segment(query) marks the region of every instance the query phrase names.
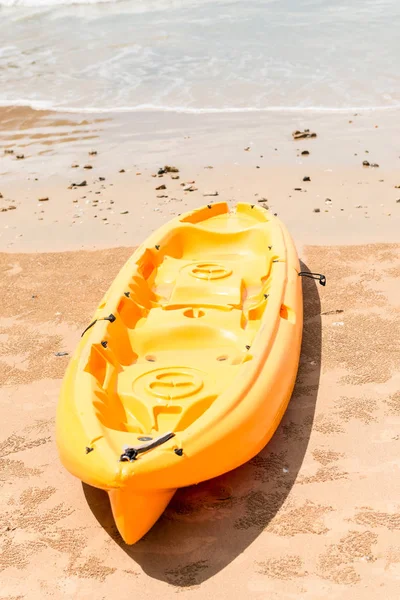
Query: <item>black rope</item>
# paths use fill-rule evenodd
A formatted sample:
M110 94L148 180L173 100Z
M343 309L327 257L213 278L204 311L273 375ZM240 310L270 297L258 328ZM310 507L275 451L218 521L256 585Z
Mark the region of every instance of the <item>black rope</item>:
M83 336L97 321L97 319L95 320L87 326L85 330L82 332L81 337L83 337Z
M112 323L116 320L116 317L112 314L111 314L107 317L106 317L98 319L95 320L86 327L86 329L82 332L81 337L93 326L94 326L96 322L102 320L106 320Z
M300 276L307 277L311 278L315 280L319 280L320 285L325 286L326 284L326 276L322 274L317 273L305 272L299 272L298 275Z
M140 446L130 447L126 448L123 453L120 457L120 462L132 461L136 460L138 454L145 452L159 446L175 436L176 433L170 432L164 434L157 438L152 440L145 443Z

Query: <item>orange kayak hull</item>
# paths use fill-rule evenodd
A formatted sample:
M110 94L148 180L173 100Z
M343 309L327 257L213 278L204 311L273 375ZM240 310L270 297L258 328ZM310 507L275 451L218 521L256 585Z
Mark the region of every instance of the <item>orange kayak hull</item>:
M57 411L56 436L60 460L71 473L86 483L107 491L118 530L126 543L132 544L142 537L158 519L177 489L215 477L240 466L258 453L272 437L288 405L296 378L300 353L303 321L302 290L298 257L289 233L280 221L258 206L239 204L231 213L226 203L216 203L180 216L160 228L141 245L123 267L100 303L90 328L84 333L65 374Z

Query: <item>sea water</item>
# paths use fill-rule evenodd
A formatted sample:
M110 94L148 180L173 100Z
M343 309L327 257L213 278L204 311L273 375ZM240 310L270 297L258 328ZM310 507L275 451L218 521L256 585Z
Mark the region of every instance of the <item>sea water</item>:
M132 111L155 110L184 112L275 111L344 111L356 109L382 110L400 106L400 79L399 68L400 46L400 2L396 0L123 0L119 1L73 0L0 0L0 105L22 105L66 111Z

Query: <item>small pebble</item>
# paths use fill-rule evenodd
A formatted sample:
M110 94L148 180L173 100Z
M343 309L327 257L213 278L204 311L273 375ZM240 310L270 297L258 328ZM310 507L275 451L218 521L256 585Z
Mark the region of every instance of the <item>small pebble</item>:
M124 215L129 213L129 211L127 210L125 211L123 211L119 214Z
M125 169L121 169L120 171L119 169L119 173L125 173Z
M155 188L157 190L155 191L164 190L166 189L166 185L164 184L161 185Z
M315 213L320 213L320 208L314 208L313 211Z
M93 150L91 151L89 151L89 155L93 156L96 155L97 155L97 151Z
M49 197L41 197L43 198L39 198L38 201L40 202L44 202L49 201Z
M92 165L87 164L86 166L85 164L83 168L86 169L91 169L93 168Z
M309 132L311 131L308 129L304 129L304 131L295 130L292 134L294 140L305 138L313 138L317 137L317 134L313 132Z
M23 154L16 155L16 158L19 159L24 159L24 157L25 159L24 154Z
M87 182L88 181L84 180L80 183L72 183L72 187L82 187L87 186Z
M311 153L307 150L303 150L301 153L302 156L307 156Z
M304 176L303 179L304 183L305 182L311 181L310 177L308 176Z

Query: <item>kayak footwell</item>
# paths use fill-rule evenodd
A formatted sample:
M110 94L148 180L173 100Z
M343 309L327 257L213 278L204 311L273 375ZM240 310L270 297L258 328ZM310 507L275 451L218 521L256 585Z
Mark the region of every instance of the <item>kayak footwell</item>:
M161 515L167 506L174 494L176 490L151 490L145 494L141 494L129 488L110 489L109 495L112 511L119 532L125 543L129 544L133 544L137 541L151 528Z

